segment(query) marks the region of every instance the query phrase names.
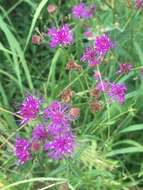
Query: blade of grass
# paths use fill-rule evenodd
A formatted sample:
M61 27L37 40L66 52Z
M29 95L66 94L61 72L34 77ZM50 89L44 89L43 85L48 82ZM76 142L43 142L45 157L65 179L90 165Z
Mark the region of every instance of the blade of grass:
M24 53L25 52L29 42L34 28L36 24L38 18L42 10L48 1L49 0L42 0L38 7L37 8L34 15L31 25L28 35L24 49Z
M33 85L30 74L26 61L24 56L23 51L20 46L19 42L17 41L15 37L9 29L7 24L3 21L2 17L0 15L0 27L1 29L4 33L8 41L11 48L12 52L14 52L13 56L14 66L15 71L19 81L21 87L21 91L23 91L23 89L22 80L20 75L21 71L20 72L19 62L17 58L17 57L18 56L25 72L25 74L29 87L32 91L33 87ZM18 55L16 57L15 55L16 53Z

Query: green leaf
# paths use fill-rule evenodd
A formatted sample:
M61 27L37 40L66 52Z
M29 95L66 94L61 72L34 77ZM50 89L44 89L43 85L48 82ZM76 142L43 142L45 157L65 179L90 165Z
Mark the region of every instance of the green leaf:
M112 151L106 154L107 157L110 157L122 154L129 154L143 152L143 148L141 147L126 147L128 148L123 148L115 150Z
M128 127L126 127L126 128L121 130L121 131L118 132L120 133L124 133L136 131L143 130L143 124L135 124L137 125L132 125Z
M42 0L38 7L37 8L34 15L31 25L28 35L25 46L24 51L25 51L27 47L29 42L34 28L36 24L38 18L43 8L46 4L48 1L49 0Z

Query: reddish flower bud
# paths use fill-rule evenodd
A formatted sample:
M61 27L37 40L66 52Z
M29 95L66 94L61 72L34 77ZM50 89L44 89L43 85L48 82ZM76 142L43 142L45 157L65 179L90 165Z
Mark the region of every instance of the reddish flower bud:
M72 107L70 111L70 114L73 119L77 119L80 115L80 109L76 107Z
M34 153L36 150L36 152L40 150L40 143L36 141L35 141L33 142L32 143L31 149Z
M97 89L95 88L90 91L90 96L92 97L96 97L94 98L99 99L100 95L100 91Z
M70 88L65 90L61 93L61 99L63 102L68 103L70 102L73 95L73 92Z
M82 66L77 64L74 60L70 60L66 66L67 71L68 70L72 70L81 71L82 70Z
M94 100L90 102L90 108L92 112L97 112L101 110L103 106L102 106L101 102L98 102Z
M47 8L48 13L52 13L56 11L57 8L56 5L52 4L49 4Z
M42 39L41 38L39 35L33 35L32 38L32 43L35 44L39 45L40 44Z

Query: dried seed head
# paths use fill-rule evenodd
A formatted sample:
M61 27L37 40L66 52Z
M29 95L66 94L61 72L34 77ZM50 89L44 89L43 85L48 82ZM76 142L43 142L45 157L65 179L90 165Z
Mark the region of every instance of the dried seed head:
M41 36L37 35L33 35L32 38L32 43L35 44L39 45L41 42L42 41Z
M72 70L81 71L82 70L82 66L78 64L73 60L71 60L67 63L66 68L68 70Z
M52 13L56 11L57 7L57 6L53 4L49 4L47 8L48 13Z
M91 97L96 97L94 98L99 99L100 95L100 91L98 89L94 88L95 89L91 89L90 94Z
M65 90L61 93L61 99L63 102L68 103L70 102L73 95L73 92L70 88Z
M98 101L94 100L90 102L90 108L92 112L96 112L100 111L103 107L102 103L100 102L96 102Z
M76 107L72 107L70 111L70 114L73 119L77 119L80 115L80 109Z

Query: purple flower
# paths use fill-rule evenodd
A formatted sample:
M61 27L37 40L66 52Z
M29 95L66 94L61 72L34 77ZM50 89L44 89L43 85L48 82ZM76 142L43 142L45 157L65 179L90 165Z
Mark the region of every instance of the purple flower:
M35 98L36 97L30 96L28 96L23 102L20 109L18 113L19 113L22 118L22 122L20 123L24 124L28 122L28 121L36 118L40 108L40 100Z
M103 35L96 37L95 42L96 50L99 55L104 55L108 53L110 49L114 47L113 43L110 39L107 34L103 34Z
M110 88L110 82L106 81L101 81L103 82L98 82L96 86L96 89L100 91L101 92L108 92Z
M82 63L83 62L87 62L89 67L94 67L98 64L100 63L100 59L101 58L97 57L97 53L95 48L93 46L91 47L86 48L84 53L82 57L81 58Z
M68 114L69 108L69 106L65 104L60 103L62 102L55 101L53 102L44 110L44 114L46 119L50 119L54 125L60 126L64 126L63 127L68 125L70 121L70 118Z
M77 5L76 5L72 8L72 12L73 16L77 19L81 19L82 18L87 19L92 17L94 13L96 8L95 5L93 5L89 6L89 7L84 4L85 3L81 3Z
M143 0L136 0L135 4L137 9L139 9L143 8Z
M128 74L131 70L133 66L130 64L124 63L119 65L119 69L117 73L122 74Z
M48 153L48 156L54 159L61 159L67 156L71 156L73 152L75 144L75 140L71 132L68 132L63 135L55 137L53 140L45 145L45 151L49 152Z
M15 155L17 156L18 160L19 163L22 164L26 163L29 159L30 160L31 157L30 152L31 144L29 143L27 139L22 138L18 138L16 139L15 148Z
M117 101L121 104L123 104L125 101L125 94L127 90L127 87L123 84L118 84L112 83L111 86L111 88L109 92L109 96L114 100Z
M32 135L32 138L35 140L42 140L46 139L48 134L47 135L46 127L42 124L37 125L34 129L33 127Z
M67 123L63 124L65 125L61 125L53 122L50 123L47 128L48 130L48 134L52 136L53 137L54 137L60 134L64 134L66 132L70 131L70 125L67 120Z
M64 46L66 46L72 44L73 40L73 35L71 30L70 29L69 25L66 24L61 27L62 28L57 29L54 27L50 28L48 31L48 36L51 38L50 45L53 49L54 48L59 45Z

